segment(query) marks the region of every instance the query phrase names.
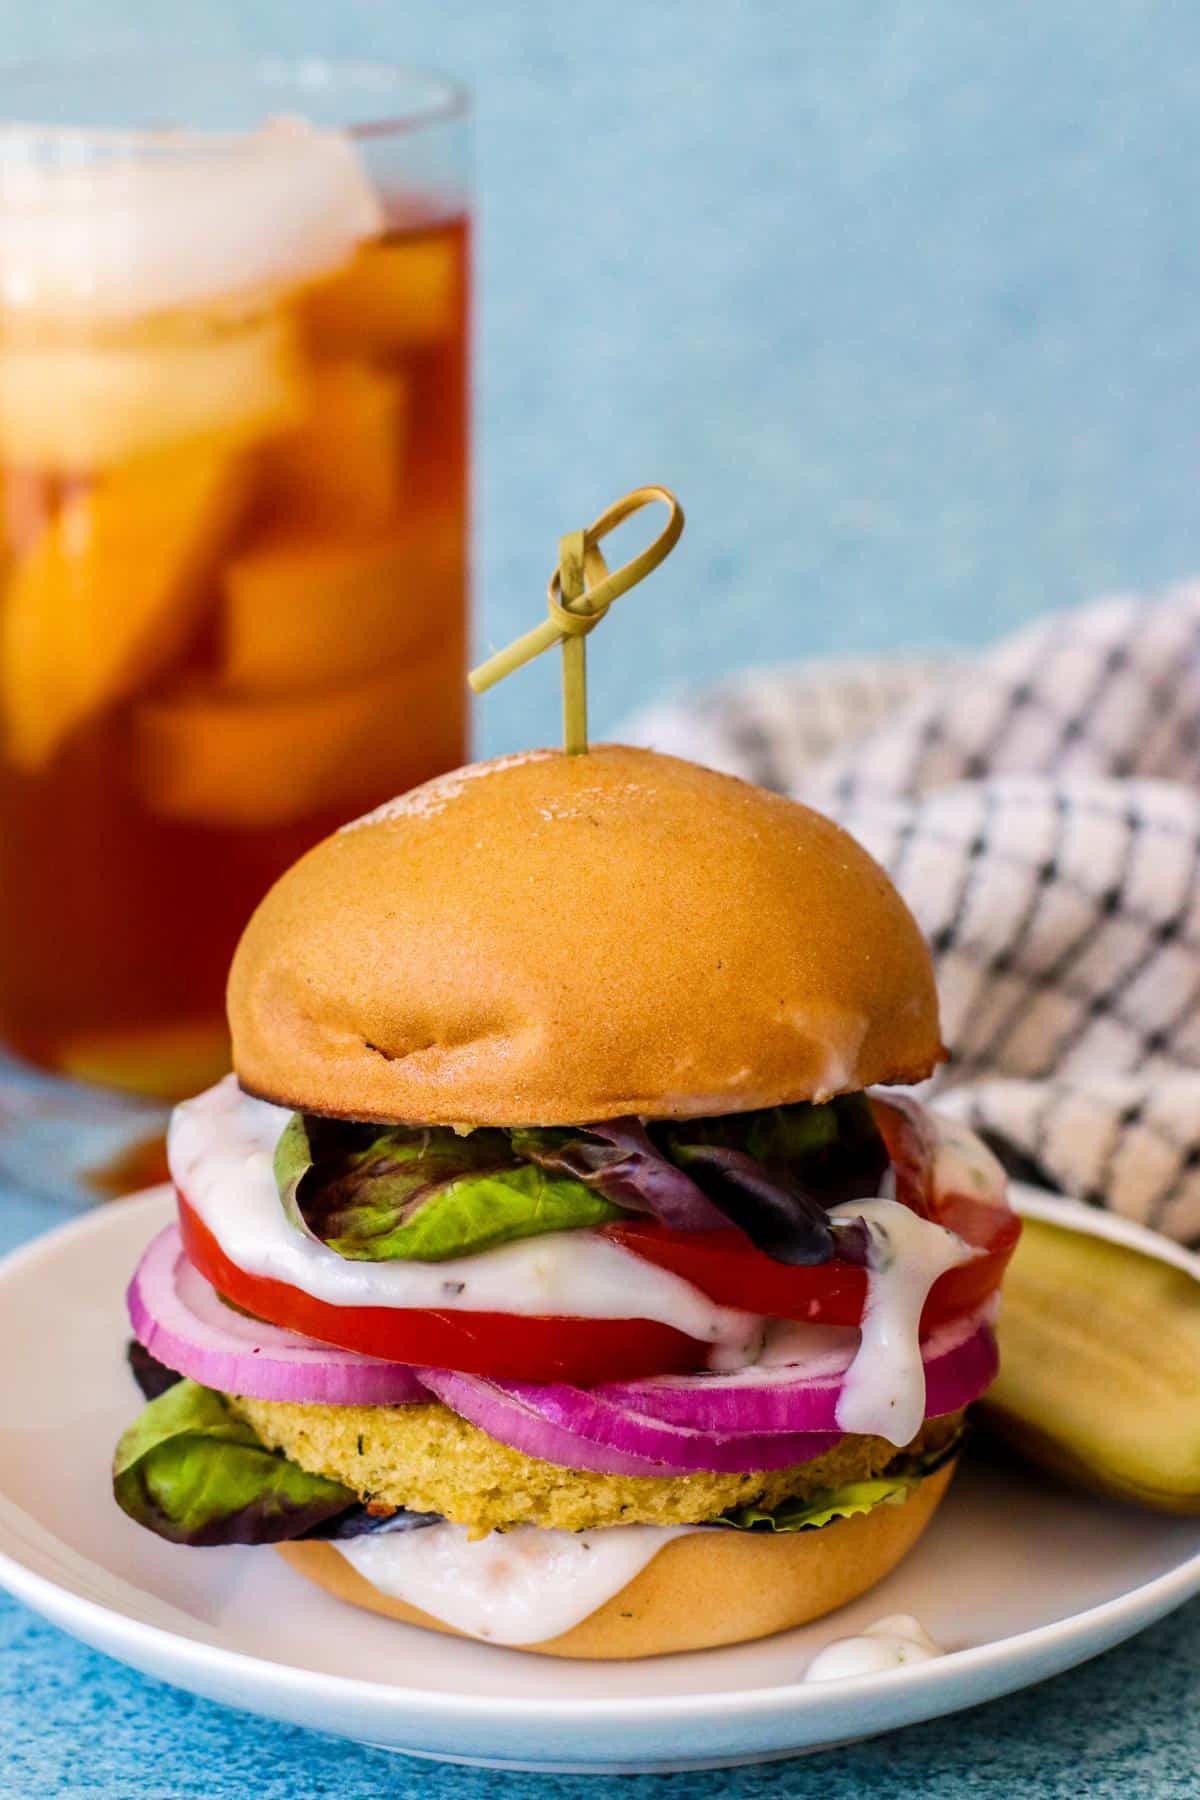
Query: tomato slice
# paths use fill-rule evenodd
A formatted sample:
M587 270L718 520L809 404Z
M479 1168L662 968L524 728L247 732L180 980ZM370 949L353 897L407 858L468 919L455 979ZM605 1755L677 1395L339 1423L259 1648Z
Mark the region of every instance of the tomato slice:
M682 1233L647 1219L630 1220L603 1227L605 1234L646 1259L690 1281L716 1303L779 1318L855 1326L861 1319L868 1285L865 1270L839 1258L811 1267L785 1266L757 1250L735 1229ZM923 1331L975 1309L997 1288L1020 1233L1020 1218L1007 1207L962 1194L936 1194L932 1185L933 1143L917 1105L871 1098L892 1162L898 1200L954 1232L981 1254L941 1276L932 1288L922 1316Z
M703 1364L706 1346L656 1321L563 1318L380 1307L340 1307L321 1301L286 1283L246 1273L227 1257L210 1231L180 1193L178 1207L181 1232L188 1259L223 1297L258 1317L338 1347L392 1361L490 1376L496 1379L535 1382L561 1381L583 1386L698 1368Z
M861 1322L867 1287L865 1270L840 1259L812 1267L783 1266L753 1248L736 1229L680 1234L649 1220L603 1226L605 1233L647 1260L688 1280L719 1304L779 1318L854 1326ZM922 1329L927 1332L942 1322L974 1310L998 1286L1021 1227L1016 1215L1010 1214L985 1254L942 1275L932 1288L922 1316ZM996 1209L963 1199L956 1221L941 1219L968 1242L978 1243L977 1228L991 1232Z

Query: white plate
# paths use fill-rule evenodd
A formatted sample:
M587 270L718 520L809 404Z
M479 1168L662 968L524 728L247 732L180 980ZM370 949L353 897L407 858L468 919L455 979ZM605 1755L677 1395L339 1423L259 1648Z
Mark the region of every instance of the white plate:
M946 1714L1053 1675L1118 1643L1200 1591L1200 1520L1170 1520L1085 1499L1030 1474L967 1466L918 1549L887 1582L834 1618L759 1644L629 1664L565 1663L436 1636L351 1610L310 1587L267 1550L173 1548L126 1520L109 1498L108 1471L113 1443L140 1403L124 1364L123 1289L138 1252L171 1209L161 1190L75 1221L0 1262L0 1584L68 1632L137 1669L211 1699L387 1748L492 1766L571 1771L676 1770L785 1756ZM800 1678L817 1647L884 1614L913 1611L952 1655L883 1675L806 1687ZM1200 1261L1118 1220L1025 1191L1021 1209L1163 1255L1200 1276Z

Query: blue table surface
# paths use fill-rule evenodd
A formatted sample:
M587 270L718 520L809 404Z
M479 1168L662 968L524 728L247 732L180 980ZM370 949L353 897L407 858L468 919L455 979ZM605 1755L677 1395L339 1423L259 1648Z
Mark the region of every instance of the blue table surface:
M690 512L685 544L643 597L623 602L592 644L592 704L597 731L654 695L775 657L986 639L1044 609L1115 587L1155 585L1200 567L1200 235L1192 226L1200 151L1200 13L1185 0L1045 0L1012 8L955 6L944 0L607 0L604 6L482 0L171 0L7 0L3 55L12 58L135 48L317 52L434 62L464 73L478 95L479 293L477 579L480 642L498 644L536 619L556 538L636 481L676 485ZM344 1800L432 1785L448 1796L483 1793L497 1777L408 1762L228 1713L122 1671L0 1599L0 1796L183 1797L335 1795ZM1146 1796L1199 1794L1200 1611L1194 1606L1089 1667L967 1715L801 1763L675 1779L702 1794ZM478 743L493 751L554 736L556 675L544 665L503 684L481 707ZM51 1208L0 1190L0 1248L55 1222ZM514 1775L508 1786L536 1800L578 1784Z

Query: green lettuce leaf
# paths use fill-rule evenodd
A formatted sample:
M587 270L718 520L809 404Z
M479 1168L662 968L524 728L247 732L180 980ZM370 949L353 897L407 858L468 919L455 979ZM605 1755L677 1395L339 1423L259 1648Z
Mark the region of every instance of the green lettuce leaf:
M817 1529L836 1520L870 1512L880 1505L902 1505L922 1482L959 1453L966 1430L961 1427L936 1447L916 1454L898 1456L880 1476L785 1501L770 1511L751 1503L725 1513L714 1523L736 1529L781 1532Z
M235 1417L221 1395L185 1378L152 1400L119 1440L113 1463L113 1492L119 1506L138 1523L173 1542L191 1545L272 1543L299 1536L356 1503L356 1496L338 1483L306 1472L261 1444L251 1427Z
M753 1505L744 1506L722 1515L719 1523L741 1529L764 1528L773 1532L786 1532L818 1528L838 1519L874 1511L877 1506L902 1504L919 1484L919 1477L881 1477L817 1493L804 1499L788 1500L772 1511L765 1511Z
M622 1216L618 1207L580 1180L515 1159L507 1132L484 1129L461 1137L450 1129L354 1126L294 1113L279 1140L274 1169L285 1211L294 1224L347 1259L443 1261L541 1234L599 1225Z

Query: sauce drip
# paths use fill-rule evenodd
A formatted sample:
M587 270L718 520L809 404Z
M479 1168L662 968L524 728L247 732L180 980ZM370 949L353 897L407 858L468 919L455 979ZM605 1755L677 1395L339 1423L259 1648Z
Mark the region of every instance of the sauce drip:
M333 1545L373 1587L470 1636L498 1644L534 1644L568 1632L627 1586L666 1544L692 1527L614 1526L596 1531L572 1532L528 1526L470 1541L464 1527L447 1522L423 1529L341 1541Z
M938 1657L946 1653L932 1639L913 1615L889 1615L866 1627L861 1635L834 1640L819 1651L806 1672L804 1679L810 1682L844 1679L885 1672Z

